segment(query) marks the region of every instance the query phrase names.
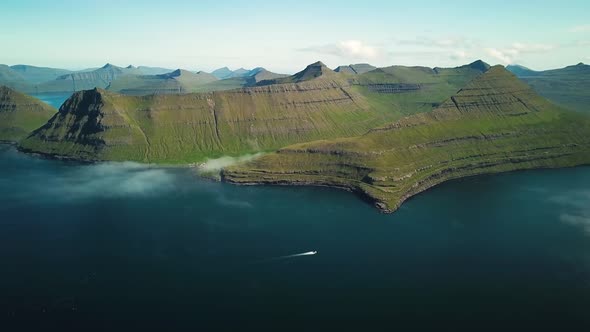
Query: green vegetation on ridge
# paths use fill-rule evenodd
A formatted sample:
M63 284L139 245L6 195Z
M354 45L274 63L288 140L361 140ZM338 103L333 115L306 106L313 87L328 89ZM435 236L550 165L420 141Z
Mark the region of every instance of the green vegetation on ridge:
M498 65L472 81L432 112L417 114L372 130L358 137L323 140L293 145L244 164L224 169L223 176L226 181L242 184L319 185L343 188L357 192L373 201L384 212L393 212L408 198L441 182L467 176L532 168L573 166L590 163L590 117L563 110L539 96L528 86Z
M559 69L543 71L536 71L517 65L508 66L507 69L531 86L537 93L546 98L563 107L580 112L590 113L590 65L580 64Z
M118 77L108 85L108 90L125 94L130 95L166 94L173 93L185 93L196 92L200 87L209 83L217 81L217 78L210 74L202 72L194 73L184 70L178 69L169 73L154 75L139 75L129 74Z
M210 157L272 151L291 144L320 139L357 136L372 128L389 122L408 114L432 110L470 80L482 74L482 70L471 65L450 69L438 70L400 67L383 73L374 71L354 76L336 73L319 62L309 66L303 71L273 84L213 93L174 95L154 95L139 97L125 96L98 89L76 93L49 122L20 145L25 150L73 158L95 160L133 160L145 162L178 163L198 162Z
M17 142L26 137L29 133L45 124L56 112L56 110L40 100L26 95L4 86L0 86L0 141Z

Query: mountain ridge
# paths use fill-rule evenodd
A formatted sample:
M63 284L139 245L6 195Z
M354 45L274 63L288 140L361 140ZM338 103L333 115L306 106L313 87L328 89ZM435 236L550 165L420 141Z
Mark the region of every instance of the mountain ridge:
M352 77L331 71L321 63L313 63L296 76L304 80L297 83L264 85L207 93L176 94L164 95L156 94L140 97L127 96L100 89L76 93L65 103L58 114L36 133L21 143L24 150L87 160L132 160L146 162L192 163L223 154L235 155L276 150L290 144L318 139L359 135L375 127L409 114L429 111L482 72L474 69L445 69L436 74L431 68L426 74L422 69L402 68L404 83L397 83L401 78L394 75L381 77L379 72L374 71ZM102 124L87 132L89 117ZM93 112L98 112L99 116L89 116ZM428 80L425 85L421 83L423 78ZM109 88L115 89L116 80Z
M567 66L563 68L540 71L534 71L522 66L516 65L508 66L507 69L512 72L529 85L539 94L559 105L568 109L584 113L590 114L590 65L580 64Z
M53 108L42 101L14 90L5 86L0 86L0 141L17 142L29 135L29 133L45 124L57 111Z
M590 118L561 109L535 93L531 88L500 66L495 66L469 83L431 112L412 115L369 131L362 136L296 144L246 163L226 168L221 176L225 181L237 184L313 185L336 187L353 191L368 199L383 212L394 212L407 199L442 182L466 176L534 168L575 166L590 163Z

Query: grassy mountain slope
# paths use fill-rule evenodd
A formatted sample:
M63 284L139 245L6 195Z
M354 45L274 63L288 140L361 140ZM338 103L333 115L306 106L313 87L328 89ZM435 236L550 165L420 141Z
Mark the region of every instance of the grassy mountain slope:
M350 74L363 74L370 71L377 69L377 67L375 67L369 64L350 64L352 65L345 66L341 66L337 67L334 71L336 72L340 72Z
M402 108L407 114L430 110L457 91L463 83L481 74L479 70L462 68L443 70L449 74L440 75L433 71L428 75L412 73L417 69L408 68L404 70L405 76L417 77L416 81L397 75L378 77L359 75L354 77L372 82L410 81L419 88L406 90L390 89L373 89L359 81L349 81L347 75L335 73L321 65L316 69L312 64L310 72L304 71L293 76L303 81L296 83L275 84L213 93L178 95L153 95L142 97L124 96L102 90L87 91L75 94L49 123L21 144L23 149L68 157L97 160L133 160L151 162L183 163L199 161L209 157L275 150L290 144L320 139L357 136L372 128L403 117ZM439 85L443 91L422 89L422 79L434 81L433 86ZM424 100L428 100L427 107L422 105Z
M108 90L129 95L171 94L198 92L207 92L228 90L254 86L260 81L265 80L274 79L287 76L270 72L263 68L257 68L249 71L245 70L235 71L230 74L230 78L220 80L212 74L202 72L194 73L180 69L165 74L155 75L124 75L115 79L108 88Z
M130 74L137 75L141 74L140 70L132 66L124 68L108 64L104 66L92 71L76 72L61 76L54 80L42 83L36 86L36 92L43 93L58 93L73 92L83 90L98 88L107 88L111 82L121 76Z
M164 68L156 67L141 66L137 67L139 71L143 75L159 75L169 73L173 71L173 69Z
M16 65L9 67L13 70L21 75L24 80L31 84L37 84L48 81L57 79L58 77L72 73L72 71L62 69L32 66L28 65Z
M40 152L84 159L113 160L133 160L149 162L187 163L202 160L206 157L272 150L293 143L328 137L353 136L361 133L381 122L375 111L370 110L363 97L345 87L309 84L297 87L277 86L261 87L235 91L205 94L161 95L138 97L120 95L101 90L93 90L76 93L64 105L58 114L32 136L21 143L24 149Z
M252 76L261 71L266 71L266 69L260 67L250 70L242 68L232 71L228 67L224 67L213 71L211 74L221 80L235 78L240 78ZM283 76L288 76L286 75L280 75Z
M28 89L29 85L22 75L10 67L6 65L0 65L0 84L20 91Z
M367 97L372 106L378 109L388 109L399 117L433 110L473 79L489 69L489 65L481 61L477 61L467 65L455 68L437 68L396 66L381 68L359 75L354 75L349 79L355 86L358 92Z
M534 88L536 92L557 104L566 108L576 111L590 113L590 65L580 64L559 69L543 71L535 71L519 66L510 66L506 68Z
M303 70L291 76L260 81L257 85L287 84L304 82L318 78L335 80L333 79L340 79L340 77L336 78L337 73L330 69L323 63L319 61L309 65Z
M238 76L233 72L226 78L211 82L198 87L195 91L202 92L208 92L229 90L255 86L262 81L271 80L289 76L287 75L274 73L260 67L259 67Z
M4 86L0 86L0 141L7 141L16 142L27 136L29 133L43 125L56 113L56 110L45 103L35 98L26 95Z
M221 80L225 79L230 78L232 77L233 71L231 70L227 67L223 67L216 70L214 70L211 74Z
M359 137L317 141L290 146L242 165L227 168L222 175L226 181L243 184L327 185L356 191L372 201L383 211L393 212L408 198L435 185L448 180L474 175L541 167L564 167L590 163L590 118L580 114L563 110L536 94L532 89L502 67L497 66L478 77L432 112L413 115L390 124L374 129Z
M178 69L165 74L153 75L124 75L117 78L108 86L108 90L125 94L132 95L164 94L175 93L187 93L197 91L199 87L218 80L217 78L210 74L202 72L194 73L184 70Z

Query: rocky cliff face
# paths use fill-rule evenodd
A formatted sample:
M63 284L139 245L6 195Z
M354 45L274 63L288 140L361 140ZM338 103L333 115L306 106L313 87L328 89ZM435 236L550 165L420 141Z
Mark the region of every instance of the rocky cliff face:
M96 160L134 160L150 162L194 162L210 157L275 150L290 144L312 140L361 135L370 129L401 117L402 111L413 113L428 110L450 96L464 80L482 74L474 70L467 72L450 70L451 75L434 74L436 83L445 88L432 93L423 90L400 93L374 93L362 82L350 82L346 76L332 71L319 62L281 83L211 93L178 95L153 95L141 97L124 96L98 89L75 94L49 124L22 143L23 148L33 151L69 157ZM365 79L370 82L385 82L389 79L399 80L395 75L380 77L357 75L359 80ZM179 71L169 79L174 80L185 75ZM405 71L414 73L414 68Z
M55 114L56 110L43 102L37 99L23 94L4 86L0 86L0 141L5 141L16 142L26 137L30 133L44 124L50 118Z
M225 169L223 176L226 181L244 184L328 185L353 190L372 200L378 208L386 212L393 212L409 197L447 180L473 175L541 167L564 167L590 163L590 118L563 110L537 95L532 89L501 67L494 67L470 83L432 112L413 115L370 131L359 137L320 141L290 146L246 164Z
M195 162L210 156L245 153L272 150L293 143L328 137L352 136L357 135L380 123L380 118L369 107L364 98L349 87L319 82L315 84L271 86L205 94L167 95L136 97L119 95L98 89L76 93L64 104L57 115L31 137L22 143L23 148L32 151L76 158L95 160L135 160L149 162Z

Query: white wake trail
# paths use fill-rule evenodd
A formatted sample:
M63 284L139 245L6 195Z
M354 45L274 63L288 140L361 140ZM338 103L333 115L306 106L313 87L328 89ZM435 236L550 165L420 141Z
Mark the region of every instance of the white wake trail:
M290 255L277 257L274 259L284 259L297 257L304 256L308 256L317 254L317 251L310 251L308 252L297 254Z
M319 252L315 251L308 251L310 252L306 252L297 254L282 256L265 259L254 262L252 263L263 263L267 262L284 260L298 257L315 255Z

